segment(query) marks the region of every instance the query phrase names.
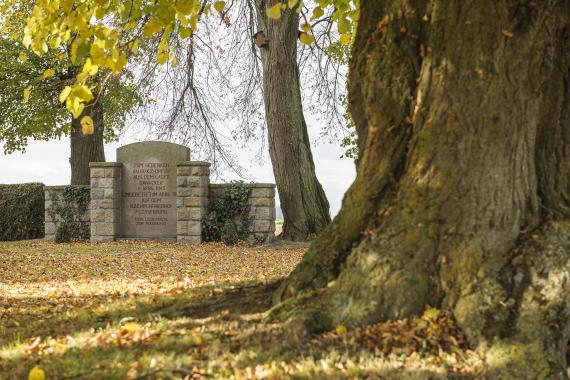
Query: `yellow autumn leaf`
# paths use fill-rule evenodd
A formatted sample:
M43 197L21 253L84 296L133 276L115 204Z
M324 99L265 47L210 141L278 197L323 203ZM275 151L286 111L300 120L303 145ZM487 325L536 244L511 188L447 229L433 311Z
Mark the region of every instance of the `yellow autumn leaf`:
M288 0L288 5L290 9L293 9L299 2L299 0Z
M344 45L348 45L351 43L352 39L352 35L350 34L342 34L339 39L340 43Z
M306 45L311 45L315 40L314 36L310 34L304 32L300 34L299 38L302 43Z
M441 312L436 308L428 308L424 313L423 317L430 320L434 320L437 319Z
M171 62L171 66L174 68L175 68L179 65L179 61L177 57L175 56L174 56Z
M87 58L83 68L83 72L87 73L88 75L93 76L97 74L98 70L98 65L94 64L91 59L92 58Z
M139 39L135 39L130 46L130 49L133 54L137 54L139 50Z
M225 8L225 1L217 1L214 3L214 7L217 12L222 13Z
M156 20L154 19L150 19L145 25L143 29L143 35L148 38L151 37L163 29L162 25Z
M77 75L76 78L77 83L84 83L86 80L89 74L84 71L83 71Z
M183 15L187 15L191 14L194 8L195 4L193 0L178 0L176 3L176 9L179 13Z
M45 380L45 374L44 370L43 370L37 366L34 366L29 372L28 376L28 380Z
M62 91L60 94L59 99L60 102L62 103L66 101L72 90L73 89L69 86L66 86Z
M50 40L49 45L52 49L57 49L60 45L62 40L60 40L62 39L58 36Z
M167 62L169 57L168 51L159 51L157 54L157 62L162 65L163 64Z
M286 9L286 5L283 3L279 2L274 5L266 10L267 16L272 19L278 20L281 18L281 14L284 9Z
M23 97L24 103L27 103L29 100L31 92L31 86L29 86L25 88L23 92Z
M80 123L82 128L82 131L83 135L93 135L94 131L94 123L91 117L89 116L85 116L81 119Z
M192 343L196 346L201 346L203 343L203 339L198 335L194 335L193 333L192 338Z
M111 68L114 73L117 73L123 70L127 63L127 57L126 55L123 51L119 56L118 58L114 59L112 63Z
M140 329L141 327L141 325L135 322L128 322L130 323L126 323L121 329L121 331L129 333L132 333ZM91 119L91 123L93 126L93 123Z
M55 70L50 68L50 69L45 70L43 74L43 78L46 79L53 77L55 74Z
M72 89L74 95L81 101L88 102L94 99L94 97L91 91L87 86L83 85L74 85Z
M18 59L20 62L24 62L26 61L28 57L26 53L24 52L20 52L18 58Z
M90 50L90 55L94 63L95 62L103 62L106 56L105 49L104 51L105 42L101 40L95 40L95 42L91 45Z
M312 26L311 25L307 23L303 23L301 26L301 30L304 32L308 32L312 30Z
M340 336L346 335L348 331L346 327L347 326L342 325L338 325L335 329L336 334Z
M192 34L192 30L191 28L181 27L178 29L178 33L182 39L185 39L191 36Z
M72 114L75 119L79 118L83 111L85 107L85 104L81 102L81 99L75 95L73 91L70 95L66 100L66 107Z

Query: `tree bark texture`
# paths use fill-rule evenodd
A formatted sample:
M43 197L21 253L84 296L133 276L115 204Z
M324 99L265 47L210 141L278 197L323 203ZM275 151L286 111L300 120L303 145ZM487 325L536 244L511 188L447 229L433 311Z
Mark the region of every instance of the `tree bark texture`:
M420 315L428 305L450 309L472 345L485 351L489 379L567 378L565 354L570 334L570 0L531 2L510 0L491 1L361 0L361 16L351 62L349 88L351 111L356 123L362 155L355 182L345 196L341 212L314 243L303 260L277 292L275 300L298 306L290 316L308 330L323 330L341 324L352 326Z
M316 176L305 119L303 112L297 56L297 40L299 21L298 12L286 10L280 20L269 19L266 14L266 9L276 3L278 0L256 0L257 17L259 29L263 31L269 41L268 45L260 49L263 69L264 96L269 143L269 151L284 218L282 238L289 240L301 241L321 232L330 221L329 204L323 189Z
M79 118L72 120L70 141L71 149L70 163L71 167L71 185L90 185L90 175L89 162L105 162L104 143L104 139L103 134L104 130L103 113L103 107L101 102L97 102L87 106ZM82 132L81 119L85 116L89 116L93 119L94 127L94 134L85 136Z

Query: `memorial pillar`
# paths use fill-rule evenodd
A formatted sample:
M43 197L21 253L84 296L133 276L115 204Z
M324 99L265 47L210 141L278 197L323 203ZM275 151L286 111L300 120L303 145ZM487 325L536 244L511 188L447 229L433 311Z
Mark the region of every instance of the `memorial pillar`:
M121 195L122 167L122 163L105 163L93 162L89 164L90 168L91 188L91 199L90 203L91 213L91 243L108 242L116 240L120 233L121 203Z
M198 161L177 162L177 241L185 243L194 243L198 244L202 242L202 219L207 213L209 190L210 163Z

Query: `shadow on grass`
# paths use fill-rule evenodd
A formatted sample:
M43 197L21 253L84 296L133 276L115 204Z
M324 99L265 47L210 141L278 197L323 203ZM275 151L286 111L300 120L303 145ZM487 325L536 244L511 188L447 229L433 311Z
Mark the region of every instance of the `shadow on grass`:
M307 342L290 342L281 325L264 323L259 314L271 307L271 297L279 283L259 285L241 283L219 287L203 287L168 295L156 295L124 299L99 299L97 304L68 315L57 315L48 321L21 320L19 326L5 328L7 333L0 337L0 380L25 379L30 369L36 365L45 370L47 379L179 379L192 378L241 379L254 378L341 379L345 378L380 379L443 379L452 377L434 370L411 369L395 366L383 358L360 352L351 352L342 347L325 347ZM29 338L41 336L41 343L31 343Z
M18 315L18 320L9 321L6 316L0 319L0 347L10 343L17 339L21 341L38 336L47 336L68 335L91 328L102 328L110 324L117 323L126 318L144 322L157 318L169 318L186 317L195 319L211 317L224 310L228 310L232 314L250 314L257 313L267 310L271 304L271 296L279 283L273 283L264 285L247 283L238 283L233 285L215 286L205 286L178 292L174 294L158 295L147 295L136 297L97 296L90 298L90 303L71 312L60 315L55 314L46 319L39 315ZM73 298L67 297L53 297L47 298L33 297L29 299L19 299L20 304L48 304L53 305L64 304Z

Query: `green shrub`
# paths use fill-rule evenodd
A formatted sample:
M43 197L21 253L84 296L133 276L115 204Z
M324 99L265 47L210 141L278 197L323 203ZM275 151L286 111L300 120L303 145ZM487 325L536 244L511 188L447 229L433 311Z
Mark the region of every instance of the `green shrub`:
M89 224L82 221L82 217L88 210L90 199L90 188L87 186L67 186L61 193L61 199L59 194L54 193L52 206L48 210L52 218L55 222L56 226L55 242L58 243L70 242L72 240L87 240L90 236Z
M242 237L241 232L236 223L232 220L227 220L224 225L221 238L225 245L235 245L238 241L243 240L248 236Z
M44 185L40 183L29 183L25 184L0 185L0 241L8 241L43 238L44 234Z
M218 214L213 210L212 206L209 211L202 221L202 233L204 241L221 241L222 231L222 227L224 227L220 225Z
M247 239L251 229L251 219L249 215L250 208L248 203L251 192L251 188L241 181L231 181L224 189L222 196L211 200L210 206L207 214L202 221L203 241L221 241L228 245L232 245Z
M64 220L59 223L56 230L55 238L55 242L57 243L61 243L70 242L72 239L72 228L68 222Z

